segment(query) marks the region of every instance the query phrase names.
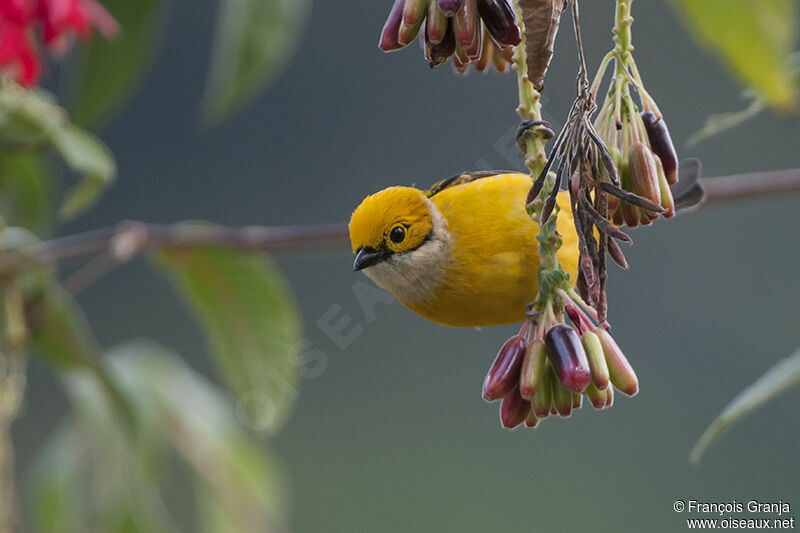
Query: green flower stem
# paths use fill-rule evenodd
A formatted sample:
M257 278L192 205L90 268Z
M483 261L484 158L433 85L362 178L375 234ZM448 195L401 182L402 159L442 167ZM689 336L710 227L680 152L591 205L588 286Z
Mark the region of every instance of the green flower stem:
M517 1L513 5L522 38L520 44L515 47L512 62L512 68L517 72L519 92L519 105L516 110L522 121L537 120L542 120L540 94L533 86L528 77L527 64L526 41L522 13ZM537 176L545 166L547 159L545 147L547 141L539 134L531 134L526 136L525 148L524 152L526 165L533 177Z
M561 288L569 288L569 276L558 262L557 253L563 241L557 231L557 219L559 208L557 204L548 221L540 225L537 239L539 243L540 261L538 269L538 280L539 292L533 309L541 312L548 308L551 314L557 290ZM525 31L522 11L516 0L513 5L522 38L521 43L515 47L513 58L513 68L517 72L519 92L519 104L517 112L523 121L534 120L542 120L540 94L533 86L528 77ZM524 148L525 163L534 180L541 172L547 161L546 145L547 139L533 132L526 136ZM557 184L553 178L546 183L537 200L543 200ZM558 313L561 307L556 305ZM531 216L537 216L536 212Z
M613 29L615 48L615 77L614 86L615 108L615 120L618 125L622 123L621 110L623 96L627 94L628 84L628 77L627 66L631 56L631 51L633 50L631 28L633 20L631 16L631 5L634 0L617 0L616 10L615 25Z
M633 51L631 26L634 19L631 17L631 5L634 0L617 0L614 33L615 50L618 60L616 64L616 68L617 76L627 77L624 71L625 66L628 62L631 51Z

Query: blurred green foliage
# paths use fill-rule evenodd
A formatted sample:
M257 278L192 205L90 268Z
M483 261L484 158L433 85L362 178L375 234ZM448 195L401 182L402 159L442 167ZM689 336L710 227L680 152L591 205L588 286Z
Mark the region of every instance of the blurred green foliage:
M694 447L691 453L691 457L694 463L699 462L704 452L712 442L719 438L735 424L754 411L788 389L800 383L800 349L796 353L778 362L752 384L736 396L706 430Z
M213 354L231 390L245 400L243 408L259 429L270 432L276 431L285 419L289 407L297 395L299 367L298 341L300 330L297 310L284 280L267 257L261 254L239 253L220 249L185 248L162 250L161 261L176 280L175 285L198 316L203 329L208 335ZM191 226L184 225L183 229L190 231Z
M95 136L70 122L67 111L55 104L53 95L42 90L26 90L7 78L0 81L0 148L17 153L22 151L37 155L48 149L55 150L69 169L80 177L79 183L66 191L60 210L62 217L71 218L89 208L116 177L116 166L110 150ZM20 178L10 177L4 182L10 186ZM41 217L46 215L32 211L28 216ZM18 168L17 173L25 171L29 174L32 170L30 166L26 169ZM40 164L37 171L44 172L46 167ZM10 203L17 209L21 206ZM38 188L43 190L46 186L42 185Z
M74 121L82 126L91 126L103 121L129 99L143 77L162 40L161 34L164 26L165 1L159 0L139 0L132 2L125 0L104 0L103 4L121 26L121 34L111 40L96 38L86 46L80 49L73 68L71 96L69 108Z
M275 433L285 420L298 392L300 327L297 307L284 279L265 255L233 250L185 247L159 250L159 264L198 319L229 391L224 391L209 383L168 350L149 341L130 342L104 353L79 305L60 283L56 269L47 264L14 272L2 281L4 342L15 344L29 334L27 350L61 376L73 408L53 434L36 462L27 504L37 532L169 532L178 529L162 489L168 476L162 471L174 456L182 459L188 473L174 482L196 495L196 531L219 532L285 531L284 482L280 467L265 448L258 434ZM41 89L28 90L5 78L0 82L0 243L8 258L34 254L49 245L39 240L52 234L54 221L74 218L92 206L117 176L113 153L84 126L99 124L129 99L161 42L165 1L104 1L123 31L117 40L95 39L78 53L72 69L71 114L57 104L55 96ZM244 104L270 80L290 56L306 6L305 2L222 2L207 103L217 121ZM63 194L58 208L54 154L79 181ZM93 261L116 261L110 249L99 253ZM192 231L192 225L180 225L176 231ZM92 275L92 260L83 267Z
M770 105L785 110L797 110L797 86L789 68L788 59L797 44L798 30L798 2L794 0L760 0L756 2L749 0L676 0L677 5L700 42L718 54L722 60L737 76L744 85L752 88L765 97Z
M5 223L11 226L20 226L28 228L37 235L48 235L53 220L54 202L53 185L48 165L40 154L24 151L0 154L0 209Z
M204 110L205 118L212 123L216 123L228 117L249 103L279 74L290 59L301 36L309 5L308 0L220 0L216 32L206 88Z
M133 407L138 425L134 435L124 429L115 412L109 409L102 390L91 375L71 373L64 382L75 409L56 431L35 465L29 496L38 532L73 533L89 531L118 532L167 532L176 529L163 495L166 461L175 454L189 470L191 482L201 498L197 506L196 531L258 533L283 530L284 508L280 467L238 423L234 407L227 396L181 361L180 357L149 341L132 341L109 351L105 358L115 381L119 383L127 402Z

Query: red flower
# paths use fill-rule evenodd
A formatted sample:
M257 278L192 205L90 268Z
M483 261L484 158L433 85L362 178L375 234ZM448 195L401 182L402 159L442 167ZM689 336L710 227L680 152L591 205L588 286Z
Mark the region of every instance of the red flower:
M93 27L98 29L107 38L113 37L119 30L118 25L111 15L95 0L0 0L0 70L27 87L33 85L38 81L41 71L41 59L37 49L38 38L42 40L45 47L54 55L62 55L68 48L74 37L85 41L91 37Z
M33 84L38 79L40 72L40 63L31 41L29 28L33 21L33 7L32 2L25 0L0 0L0 68L9 72L12 76L25 85Z

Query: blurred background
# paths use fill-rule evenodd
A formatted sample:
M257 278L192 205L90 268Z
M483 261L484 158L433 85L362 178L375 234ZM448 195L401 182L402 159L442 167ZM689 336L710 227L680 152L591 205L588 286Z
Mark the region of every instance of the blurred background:
M634 399L620 396L613 409L599 413L586 406L566 421L551 417L534 431L501 429L496 405L487 405L479 395L483 377L497 350L514 328L452 329L430 324L395 302L378 301L366 314L355 294L369 281L353 271L348 249L277 256L302 310L305 337L321 362L303 383L291 419L273 444L290 477L291 525L295 532L533 530L676 531L686 526L671 506L676 499L788 501L800 507L798 389L788 393L744 422L711 448L699 466L689 464L689 450L708 424L737 392L800 344L797 322L800 194L705 206L700 211L631 232L636 244L626 252L631 271L611 270L609 301L614 334L639 374L641 393ZM515 75L453 75L449 64L430 71L415 45L387 56L376 45L390 2L315 2L295 56L273 86L235 118L215 128L203 127L198 114L216 14L215 2L171 1L163 45L136 98L100 132L117 157L120 178L99 206L61 230L70 233L131 219L162 223L195 218L233 225L271 225L345 221L363 196L392 184L426 184L464 170L524 167L514 144L517 93ZM700 157L707 177L798 166L799 124L765 113L740 128L687 149L685 139L700 128L708 114L745 108L740 88L712 56L699 51L667 2L638 2L634 5L636 58L642 75L665 115L681 157ZM139 261L111 273L79 297L104 347L133 336L150 336L182 352L193 366L217 380L198 329L164 281ZM60 383L33 360L25 410L13 428L21 477L65 408ZM559 129L574 97L576 62L571 25L564 20L544 93L544 115ZM585 2L582 6L585 48L591 72L610 46L611 2ZM344 339L325 333L340 320Z

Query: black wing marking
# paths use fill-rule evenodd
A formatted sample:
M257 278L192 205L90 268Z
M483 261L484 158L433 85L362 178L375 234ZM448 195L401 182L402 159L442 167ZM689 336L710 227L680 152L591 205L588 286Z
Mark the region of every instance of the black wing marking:
M517 173L517 171L507 170L486 170L480 171L463 172L446 178L435 183L425 191L426 196L429 198L447 188L471 182L483 178L510 173Z

